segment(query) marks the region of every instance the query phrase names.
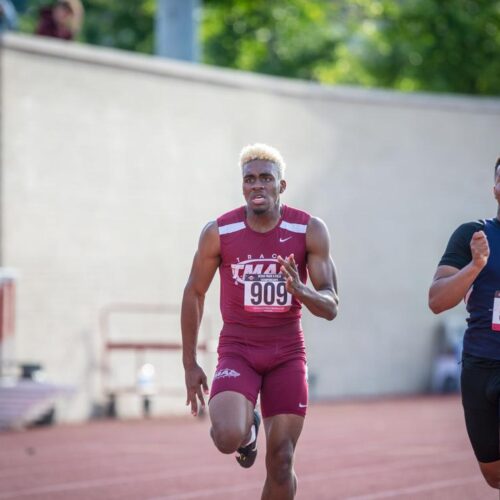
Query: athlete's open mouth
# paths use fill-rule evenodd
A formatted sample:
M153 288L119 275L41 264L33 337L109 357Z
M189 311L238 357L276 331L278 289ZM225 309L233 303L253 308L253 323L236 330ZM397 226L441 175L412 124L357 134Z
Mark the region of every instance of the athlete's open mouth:
M265 201L265 197L263 195L259 194L252 197L252 202L258 204L260 204L264 202Z

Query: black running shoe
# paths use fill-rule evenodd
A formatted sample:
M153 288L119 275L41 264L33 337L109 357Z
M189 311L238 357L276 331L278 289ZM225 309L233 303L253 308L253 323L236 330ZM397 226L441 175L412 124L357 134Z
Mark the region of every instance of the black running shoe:
M240 454L235 458L243 468L250 468L254 464L257 454L257 437L260 424L261 418L258 412L254 409L255 440L248 444L247 446L238 448L237 452Z

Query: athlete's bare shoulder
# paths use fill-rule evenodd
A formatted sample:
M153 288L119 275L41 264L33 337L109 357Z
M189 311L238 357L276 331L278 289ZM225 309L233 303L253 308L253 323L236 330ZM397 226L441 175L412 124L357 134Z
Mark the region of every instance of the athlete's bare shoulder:
M204 227L201 232L198 251L205 256L215 256L220 254L220 243L219 232L218 228L217 221L209 221Z
M306 244L309 252L310 251L326 246L327 250L329 248L329 244L330 238L328 228L323 220L315 216L311 216L307 226L306 233Z
M308 223L307 230L316 231L324 231L328 232L328 230L325 222L320 218L315 216L311 216Z
M211 235L217 234L218 236L218 227L217 222L216 220L212 220L207 223L202 230L202 234L203 236L206 232L207 233Z

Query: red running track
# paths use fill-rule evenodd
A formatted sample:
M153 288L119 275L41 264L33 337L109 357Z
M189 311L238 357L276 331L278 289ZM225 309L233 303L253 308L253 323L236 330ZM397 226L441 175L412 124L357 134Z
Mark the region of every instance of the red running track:
M208 438L208 419L185 418L124 422L116 421L98 422L74 426L69 425L0 434L0 499L100 500L127 499L204 499L209 500L258 499L265 475L263 433L259 436L260 454L251 470L240 469L233 457L218 453ZM311 406L298 447L295 467L299 478L298 500L372 500L379 499L446 500L498 500L498 494L484 483L467 440L459 398L454 397L427 397Z

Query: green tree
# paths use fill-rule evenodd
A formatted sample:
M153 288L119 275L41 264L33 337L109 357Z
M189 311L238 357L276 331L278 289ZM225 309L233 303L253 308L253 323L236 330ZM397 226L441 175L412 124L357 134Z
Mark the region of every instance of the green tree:
M203 63L275 75L313 80L329 84L349 84L397 89L491 95L500 95L500 0L204 0L200 28ZM137 0L133 2L106 0L85 0L85 23L79 38L83 42L152 54L154 46L154 17L157 0ZM38 9L51 0L31 0L29 9L21 19L21 31L34 32Z
M335 3L323 0L240 0L236 1L222 0L205 0L201 28L201 38L205 63L276 75L313 79L318 62L334 64L334 50L339 38L333 18L336 11Z
M86 17L82 34L82 40L88 43L144 53L152 54L154 50L154 19L156 7L156 0L117 1L109 0L85 0Z
M206 0L202 28L202 37L206 62L213 64L272 74L311 79L326 83L339 83L392 88L407 91L419 90L494 95L500 95L500 0L350 0L334 1L322 0L310 1Z
M156 6L156 0L137 0L133 2L106 0L84 0L85 14L82 30L78 37L80 41L91 44L151 54L154 48L154 18ZM28 9L21 18L21 31L31 33L35 31L39 12L42 7L53 4L52 0L31 0Z
M408 91L418 90L493 95L500 95L500 2L488 0L406 0L402 2L391 0L359 0L351 2L356 22L351 24L350 34L337 46L337 56L334 62L322 64L316 72L316 77L322 81L332 83L349 83L392 88Z

